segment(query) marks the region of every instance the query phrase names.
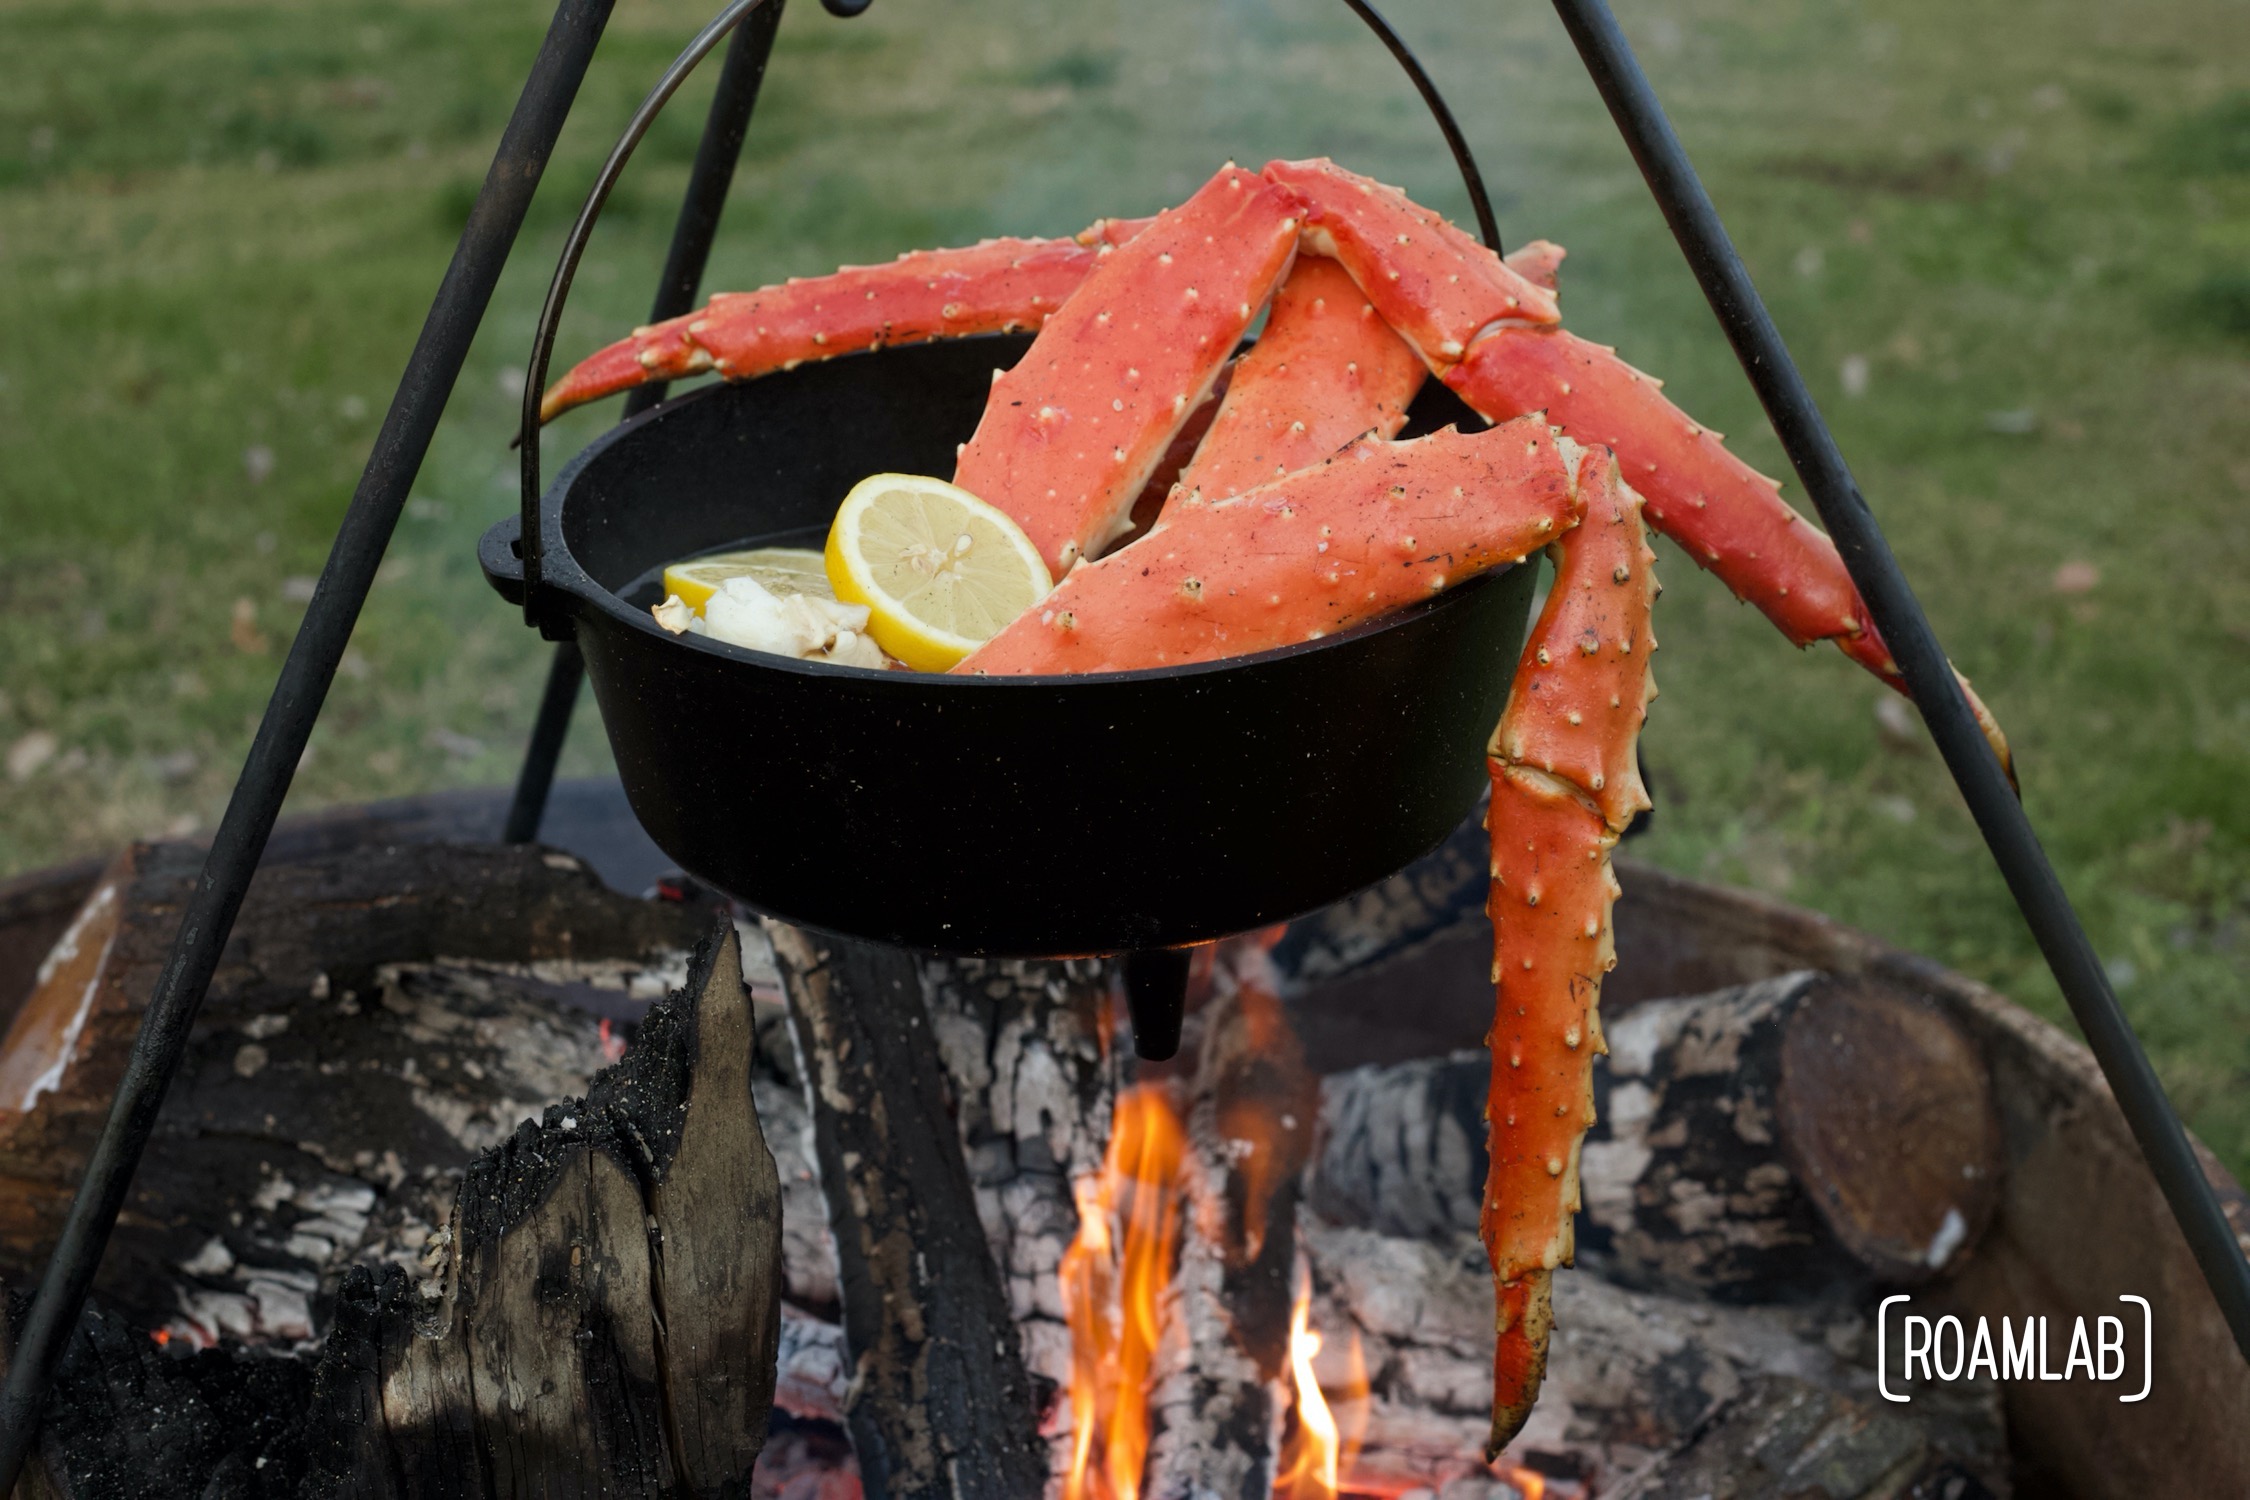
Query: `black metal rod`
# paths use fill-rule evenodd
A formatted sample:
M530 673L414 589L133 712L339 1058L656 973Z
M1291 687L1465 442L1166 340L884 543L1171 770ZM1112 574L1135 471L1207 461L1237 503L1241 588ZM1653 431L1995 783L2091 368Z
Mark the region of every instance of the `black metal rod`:
M566 639L555 646L542 696L513 792L502 834L503 843L526 844L537 838L584 678L583 656L575 639Z
M773 0L731 0L681 51L640 104L597 175L567 236L535 328L519 423L519 471L525 618L543 630L543 542L539 512L541 476L540 408L560 319L592 231L615 185L658 115L697 65L744 16Z
M783 13L783 0L771 0L737 28L722 66L648 321L659 322L689 311L695 304ZM583 682L583 658L575 641L558 642L514 791L503 834L505 843L526 843L536 839ZM663 401L668 386L654 381L629 393L623 414L628 418Z
M1554 0L1559 13L1834 542L2078 1022L2243 1354L2250 1359L2250 1267L2187 1138L2002 767L1983 736L1948 660L1698 178L1605 0Z
M150 1001L115 1098L26 1321L0 1395L0 1494L10 1494L36 1436L42 1402L91 1283L228 936L398 519L521 224L611 12L614 0L561 0L433 303L286 660Z
M1504 253L1496 219L1480 169L1475 161L1465 137L1444 98L1420 62L1391 24L1366 0L1344 0L1347 5L1375 32L1412 80L1437 123L1461 173L1477 219L1482 240L1495 254Z
M654 323L678 316L694 307L770 59L784 8L784 0L769 0L738 26L724 58L649 319ZM667 382L651 382L627 394L623 415L631 417L662 402L669 388Z

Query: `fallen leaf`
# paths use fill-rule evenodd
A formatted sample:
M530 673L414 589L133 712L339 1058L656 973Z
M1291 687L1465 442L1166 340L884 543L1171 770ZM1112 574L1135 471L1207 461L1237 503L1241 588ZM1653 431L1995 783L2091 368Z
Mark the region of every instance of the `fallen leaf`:
M244 654L263 655L270 649L267 639L256 623L257 609L255 601L247 597L238 597L233 603L230 630L230 638L235 649Z
M2065 595L2080 595L2090 592L2100 584L2101 575L2098 566L2090 561L2072 560L2059 565L2050 584L2054 592Z
M6 756L6 767L11 780L21 783L27 780L54 756L59 748L58 736L44 729L35 729L21 736L10 747Z

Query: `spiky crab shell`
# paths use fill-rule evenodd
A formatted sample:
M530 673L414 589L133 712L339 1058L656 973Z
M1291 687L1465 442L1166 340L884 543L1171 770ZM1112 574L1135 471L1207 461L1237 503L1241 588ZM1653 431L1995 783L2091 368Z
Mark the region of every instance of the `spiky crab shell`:
M1237 364L1207 439L1180 475L1180 486L1207 499L1222 498L1319 463L1361 435L1395 437L1426 374L1418 355L1380 317L1343 268L1333 261L1301 256L1275 295L1260 340Z
M1306 203L1304 232L1308 249L1341 262L1388 323L1419 350L1433 369L1442 369L1461 358L1478 332L1498 321L1517 319L1550 325L1560 318L1554 294L1512 268L1491 250L1432 211L1413 203L1400 191L1321 159L1269 162L1265 176L1295 192Z
M1567 468L1547 424L1528 419L1469 435L1450 429L1407 443L1360 441L1319 466L1226 499L1202 500L1176 493L1155 530L1121 550L1072 572L1040 607L1020 618L954 670L999 674L1115 671L1212 660L1320 637L1366 621L1499 565L1521 560L1574 523L1577 505Z
M1594 1117L1592 1065L1604 1047L1598 1006L1603 978L1615 963L1611 910L1619 893L1610 854L1632 816L1649 803L1637 772L1637 739L1653 696L1651 610L1658 592L1638 495L1622 482L1609 450L1571 446L1582 522L1555 543L1556 581L1525 645L1491 755L1490 846L1495 999L1488 1100L1489 1166L1479 1223L1501 1297L1492 1446L1505 1444L1530 1410L1545 1363L1547 1276L1573 1258L1572 1217L1580 1205L1579 1148Z
M990 239L969 247L910 252L887 264L844 268L826 276L796 279L748 293L720 293L695 312L642 328L597 352L552 385L542 397L542 422L574 406L643 384L711 371L740 380L857 350L933 339L1038 328L1082 284L1109 249L1128 242L1150 220L1102 220L1077 236L1064 239Z
M997 377L983 417L958 459L955 482L1015 517L1059 577L1081 558L1096 556L1128 526L1130 509L1176 432L1200 402L1290 263L1297 239L1297 203L1253 173L1227 168L1120 248L1110 251L1059 311L1049 316L1024 359Z

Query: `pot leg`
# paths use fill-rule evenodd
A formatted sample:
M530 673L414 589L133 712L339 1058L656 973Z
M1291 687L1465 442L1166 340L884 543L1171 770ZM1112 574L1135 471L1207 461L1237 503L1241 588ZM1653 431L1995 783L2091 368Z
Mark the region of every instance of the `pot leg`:
M1123 959L1123 974L1136 1054L1145 1061L1170 1060L1179 1049L1186 994L1193 949L1185 947L1132 951Z

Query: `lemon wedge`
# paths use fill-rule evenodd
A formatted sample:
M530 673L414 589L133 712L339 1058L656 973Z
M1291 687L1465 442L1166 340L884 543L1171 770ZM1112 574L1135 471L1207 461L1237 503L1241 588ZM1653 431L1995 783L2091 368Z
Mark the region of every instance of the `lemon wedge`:
M666 567L661 583L667 594L677 595L689 609L700 614L713 594L730 578L749 576L777 596L804 595L826 599L835 598L820 552L804 548L769 547L701 556Z
M880 473L856 485L838 510L825 550L826 573L839 601L866 605L870 611L868 632L887 653L915 669L940 673L950 669L1051 591L1053 580L1035 545L1008 515L966 491L936 478Z

